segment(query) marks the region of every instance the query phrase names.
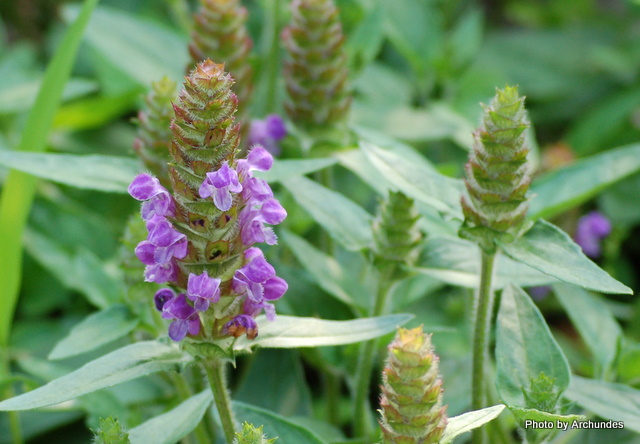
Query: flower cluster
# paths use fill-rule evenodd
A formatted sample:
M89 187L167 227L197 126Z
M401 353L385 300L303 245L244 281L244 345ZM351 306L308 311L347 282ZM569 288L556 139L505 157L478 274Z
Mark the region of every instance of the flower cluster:
M267 261L256 243L276 244L277 238L271 226L281 223L287 215L266 181L253 176L255 171L267 171L272 167L273 157L263 146L255 145L243 159L236 159L239 126L233 123L237 98L230 90L232 80L221 66L205 60L186 78L185 85L174 108L176 117L171 125L174 137L171 149L173 160L169 168L173 191L171 192L161 185L158 179L148 174L139 174L131 184L128 192L136 199L143 202L141 211L149 236L135 248L136 257L145 265L145 281L172 285L157 291L154 301L163 318L172 320L168 335L178 342L188 335L195 340L206 340L245 334L253 339L258 333L255 317L264 310L269 320L275 319L275 307L271 304L286 292L287 284Z

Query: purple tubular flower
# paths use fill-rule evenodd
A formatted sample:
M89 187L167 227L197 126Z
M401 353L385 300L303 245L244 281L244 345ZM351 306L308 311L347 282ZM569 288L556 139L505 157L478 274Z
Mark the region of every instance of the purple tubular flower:
M255 145L249 152L246 159L241 159L237 161L237 169L240 176L243 180L252 177L252 171L266 171L270 170L273 164L273 157L262 145Z
M271 154L278 155L280 151L279 141L286 137L287 131L284 122L280 116L275 114L267 116L264 120L252 120L249 132L249 145L259 144L264 146Z
M202 312L207 310L211 302L215 303L220 300L220 288L221 279L211 278L208 275L206 271L199 275L191 273L188 278L187 293L188 299L194 302L194 307L197 311Z
M137 200L141 201L145 201L142 205L141 210L142 216L144 220L148 220L156 216L174 216L175 212L175 205L170 194L160 183L158 179L148 174L139 174L132 182L128 188L129 194Z
M176 297L176 295L174 291L168 288L164 288L159 290L158 290L154 296L154 303L157 310L161 312L163 311L163 308L166 303Z
M250 315L242 314L237 316L230 321L225 324L222 331L234 337L238 337L245 333L248 339L252 340L256 337L258 333L258 329L257 324L254 319Z
M253 247L245 251L245 258L250 261L235 273L232 283L232 290L242 296L246 296L243 308L244 313L251 316L256 316L263 308L269 320L275 320L275 308L268 302L278 300L287 290L288 286L284 279L277 277L275 270L266 260L262 251L258 248Z
M163 218L152 218L147 224L149 231L148 239L139 243L136 247L135 253L139 260L147 266L145 270L145 281L150 282L163 283L177 280L177 266L173 258L183 259L187 254L188 241L185 235L174 229L170 222Z
M196 335L200 332L200 319L195 309L187 303L185 294L179 294L178 296L166 302L163 307L161 316L165 319L174 319L169 328L169 337L175 341L181 341L187 334Z
M244 245L252 245L255 243L264 242L270 245L275 245L278 241L271 227L265 227L265 223L273 225L281 223L287 217L287 212L275 198L270 198L262 202L250 202L241 212L239 216L239 222L241 226L241 237Z
M233 200L230 192L237 193L241 192L243 188L238 179L238 173L230 167L225 161L222 166L216 171L207 173L206 178L200 187L199 192L200 197L205 198L213 195L213 201L216 207L222 211L228 211L231 207Z
M583 216L579 219L575 237L576 242L580 245L584 253L591 258L596 258L600 256L601 252L601 240L609 235L612 229L610 221L601 213L597 211L593 211Z

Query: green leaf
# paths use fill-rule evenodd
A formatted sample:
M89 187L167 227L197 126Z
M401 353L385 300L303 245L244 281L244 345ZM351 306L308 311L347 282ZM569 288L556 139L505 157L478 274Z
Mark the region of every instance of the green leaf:
M376 167L382 177L394 184L393 189L401 191L413 198L429 205L440 211L461 219L460 197L463 190L463 185L462 181L443 176L434 170L420 167L410 160L398 155L392 151L383 149L367 143L361 143L361 148L367 155L372 164Z
M380 52L384 39L383 29L384 15L383 9L375 5L366 11L364 17L348 38L345 46L352 64L356 70L367 65L375 59L376 55Z
M265 180L270 183L282 181L290 177L305 175L331 166L337 163L339 159L331 158L319 158L315 159L275 159L272 168L266 172L255 171L254 175Z
M589 348L599 366L599 370L605 374L609 370L615 359L622 336L622 330L604 301L600 297L575 286L563 284L555 284L553 288L555 294L564 307L574 325Z
M26 111L32 108L41 84L41 79L32 79L34 80L20 81L0 88L0 114L5 113L14 113ZM85 79L76 78L69 80L65 86L61 98L63 101L72 100L90 93L95 92L98 88L97 82Z
M624 422L624 428L640 433L640 390L621 384L595 380L573 375L569 388L564 395L568 399L577 403L584 408L604 418Z
M28 215L36 191L36 179L13 169L5 179L0 200L0 280L3 284L3 296L0 300L0 347L7 344L11 326L11 321L19 293L22 269L22 238ZM35 103L29 114L21 135L18 151L45 151L48 136L53 124L53 120L60 103L64 87L69 77L83 33L98 0L85 0L77 19L66 32L53 58L49 64Z
M550 413L534 409L530 409L511 406L508 406L511 411L522 424L526 420L531 420L539 422L546 421L550 421L555 424L558 420L564 423L569 423L575 421L581 421L586 420L586 417L582 415L562 415Z
M83 130L93 128L98 128L132 110L136 109L141 91L139 90L130 91L117 95L108 95L93 96L64 105L58 112L55 118L54 125L56 129L75 130Z
M176 371L182 369L194 359L174 346L154 341L145 341L126 346L88 363L67 375L54 380L45 385L27 393L0 402L0 410L4 411L17 410L25 410L48 406L66 401L92 392L159 371Z
M137 161L124 157L96 155L85 155L33 153L4 150L0 152L0 165L15 169L34 176L67 185L84 189L89 189L108 192L126 193L129 185L140 169Z
M284 241L294 254L298 260L312 276L318 286L339 300L352 307L356 306L366 307L369 299L373 297L353 276L348 275L338 261L319 250L302 238L288 231L282 231L281 236Z
M417 265L414 269L418 272L450 284L471 288L479 288L479 276L481 267L480 260L480 250L475 243L452 236L443 236L441 237L429 237ZM499 253L497 257L493 284L494 288L502 288L511 283L524 287L547 285L557 280L521 262L515 261Z
M458 436L477 428L489 422L498 417L505 407L502 403L494 406L488 407L480 410L468 412L462 414L448 419L448 422L443 435L439 443L442 444L450 444Z
M202 419L213 399L212 393L210 389L205 390L191 397L171 410L150 419L128 431L131 444L146 444L150 443L159 444L172 444L177 442L195 429Z
M373 236L371 228L372 216L361 207L341 194L327 188L303 176L286 178L282 183L293 196L297 203L303 208L335 239L346 249L355 251L370 247L373 241Z
M102 6L97 8L88 28L86 37L89 42L102 56L109 63L138 83L145 87L160 79L165 75L176 81L181 81L189 58L187 50L187 39L177 34L170 29L155 22L145 20L121 10ZM68 7L63 10L63 16L68 20L76 15L76 8Z
M496 342L497 387L503 401L510 405L526 407L522 388L529 389L532 380L538 378L541 373L554 380L554 386L561 393L568 387L571 375L568 362L552 335L541 313L526 293L517 286L508 285L503 292L497 321Z
M87 300L97 307L104 309L121 300L124 289L121 281L108 274L105 269L105 264L92 252L81 246L73 252L67 251L52 239L33 230L28 230L25 237L25 247L33 257L37 260L63 284L68 288L78 291L86 296Z
M584 255L580 247L565 233L555 226L543 220L538 220L530 230L523 236L512 243L499 243L502 249L507 255L559 280L588 289L605 293L626 294L633 294L632 290L613 278Z
M258 324L259 335L255 340L249 340L244 336L238 338L234 344L234 351L248 351L252 348L258 346L268 348L284 348L313 347L350 344L369 340L391 332L414 317L410 314L395 314L384 316L343 321L325 320L321 319L279 315L274 322L267 321L266 316L259 316L256 320Z
M620 180L640 170L640 144L633 144L614 149L582 159L562 168L547 173L534 180L531 186L531 192L534 196L530 203L529 218L553 217L590 199L607 187Z
M90 315L74 327L67 336L58 342L50 354L48 359L62 359L89 351L99 347L117 339L125 335L135 328L139 321L134 317L126 306L119 304L110 307L106 309Z
M310 431L302 427L297 425L283 417L264 409L240 402L232 401L233 409L240 422L247 422L253 424L259 424L264 426L263 430L269 439L278 437L277 443L314 444L327 444Z

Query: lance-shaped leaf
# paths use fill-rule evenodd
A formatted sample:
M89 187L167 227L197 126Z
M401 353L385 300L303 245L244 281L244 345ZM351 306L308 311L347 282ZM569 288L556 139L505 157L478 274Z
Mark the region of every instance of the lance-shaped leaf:
M454 285L472 288L478 288L480 280L479 276L481 267L480 260L481 254L479 248L475 243L462 239L450 236L429 237L418 264L415 268L416 271L447 283ZM493 284L495 288L502 288L510 283L516 284L523 287L547 285L557 281L556 279L520 262L514 260L502 254L498 254Z
M126 193L128 186L139 171L139 165L137 161L124 157L96 155L84 155L37 153L14 151L0 151L0 165L15 169L37 177L78 188L95 190L107 192Z
M146 444L150 443L159 444L171 444L177 442L197 427L213 399L211 389L207 389L188 399L169 411L148 420L129 431L129 437L131 444Z
M0 402L0 410L6 411L13 410L27 410L51 405L70 400L76 397L159 371L173 371L181 369L194 360L191 356L181 351L177 347L154 341L145 341L126 346L88 363L67 375L54 380L45 385L27 393Z
M414 317L410 314L395 314L384 316L343 321L327 320L312 318L279 315L275 321L269 322L264 315L257 317L259 335L255 340L249 340L244 336L238 338L234 345L235 351L248 351L257 346L268 348L289 348L340 345L360 342L373 339L393 331Z
M450 444L457 436L482 426L487 423L498 417L505 407L502 403L494 406L488 407L480 410L468 412L462 414L448 419L448 423L446 427L443 435L439 443L442 444Z
M371 226L372 216L361 207L343 195L327 188L305 177L300 176L287 179L281 182L293 196L297 203L302 207L334 238L346 249L355 251L371 246L373 241Z
M118 304L98 312L91 314L73 328L68 335L58 342L50 354L48 359L61 359L80 354L97 348L115 340L125 335L135 328L140 319L135 318L126 306Z
M640 433L640 390L638 390L623 384L594 380L573 375L569 388L565 393L565 397L577 403L584 408L595 413L601 417L617 421L624 421L624 427Z
M502 400L509 405L528 407L522 390L528 390L532 384L542 373L553 380L553 385L556 393L561 393L568 387L570 380L570 369L565 356L553 337L541 313L526 293L518 286L508 285L503 292L497 322L496 341L497 387Z
M622 330L610 310L601 297L586 291L578 287L564 284L557 284L553 286L555 294L564 307L574 325L590 350L599 366L600 371L605 373L612 364L617 354L619 342L622 338Z
M361 148L366 154L368 158L377 169L382 177L394 184L394 189L399 190L411 197L427 204L440 211L456 217L461 218L460 197L464 187L462 181L444 176L432 169L423 167L399 155L393 151L380 148L368 143L361 143Z
M538 220L526 234L512 243L498 243L507 255L559 280L591 290L608 293L632 294L632 290L613 278L584 255L578 245L565 233L555 226L543 220Z
M254 172L254 176L261 178L270 183L282 181L290 177L306 175L331 166L337 163L339 159L333 158L318 158L316 159L275 159L272 168L268 171L264 172L258 171Z
M531 186L531 192L534 196L530 204L529 217L534 218L544 217L549 218L578 205L588 200L610 185L640 170L640 144L634 144L614 149L582 159L565 167L552 171L536 179Z

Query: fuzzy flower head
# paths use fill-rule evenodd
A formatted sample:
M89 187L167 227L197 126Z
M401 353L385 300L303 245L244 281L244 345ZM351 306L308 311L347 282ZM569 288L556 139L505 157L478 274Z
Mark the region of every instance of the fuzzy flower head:
M575 241L579 244L586 255L592 258L598 258L601 253L601 241L611 233L612 226L609 220L601 213L597 211L593 211L580 218L575 235Z

